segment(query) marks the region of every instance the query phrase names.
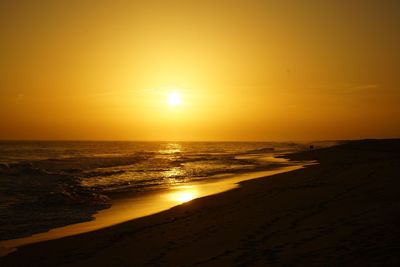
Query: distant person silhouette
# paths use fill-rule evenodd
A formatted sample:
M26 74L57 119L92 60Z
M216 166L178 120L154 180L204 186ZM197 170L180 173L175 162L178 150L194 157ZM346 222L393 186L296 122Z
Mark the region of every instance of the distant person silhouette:
M309 148L310 151L314 150L314 146L312 145L310 145Z

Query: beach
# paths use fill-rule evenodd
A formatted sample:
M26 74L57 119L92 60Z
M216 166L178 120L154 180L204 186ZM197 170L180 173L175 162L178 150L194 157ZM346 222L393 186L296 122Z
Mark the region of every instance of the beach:
M215 195L199 198L159 213L88 233L24 246L5 257L0 257L0 266L400 266L400 192L400 139L390 140L367 140L353 141L339 146L285 155L292 160L316 160L317 164L293 171L241 182L240 187Z

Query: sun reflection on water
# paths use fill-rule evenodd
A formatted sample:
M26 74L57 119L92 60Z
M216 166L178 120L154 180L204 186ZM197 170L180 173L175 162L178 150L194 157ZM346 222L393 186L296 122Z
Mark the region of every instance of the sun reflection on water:
M180 187L174 188L174 192L168 194L168 198L173 201L179 204L181 204L192 200L199 196L199 193L194 186L184 186Z
M186 181L182 177L184 173L183 169L177 161L179 160L182 147L179 143L167 143L158 152L163 155L163 158L169 160L171 165L170 166L167 170L163 171L161 175L163 176L166 183L169 184L173 184L180 183Z
M159 150L158 152L161 154L171 154L180 153L182 148L182 146L178 143L168 143L165 148Z
M166 178L172 178L182 175L183 172L181 168L179 167L173 167L168 170L164 171L163 171L162 175Z

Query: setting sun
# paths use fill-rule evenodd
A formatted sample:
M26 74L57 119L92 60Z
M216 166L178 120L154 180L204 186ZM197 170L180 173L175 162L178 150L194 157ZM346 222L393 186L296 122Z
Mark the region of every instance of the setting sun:
M173 106L177 106L181 104L182 103L182 99L180 94L176 92L170 92L172 93L168 93L167 97L167 101L168 105Z

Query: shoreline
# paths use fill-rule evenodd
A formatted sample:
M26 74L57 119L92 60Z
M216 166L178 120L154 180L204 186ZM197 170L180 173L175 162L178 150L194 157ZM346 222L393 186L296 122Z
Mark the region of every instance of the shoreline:
M24 237L0 241L0 258L16 251L19 247L81 234L89 233L94 231L99 230L143 217L153 215L167 210L192 200L221 193L239 187L241 182L248 180L261 178L302 168L311 162L290 161L279 156L273 157L278 162L286 163L287 165L278 166L274 163L270 164L274 167L268 169L230 174L225 178L206 179L206 180L185 183L181 185L176 185L166 188L154 189L154 191L130 193L117 193L111 197L111 207L106 209L101 210L96 213L93 220L71 224L65 226L53 228L48 231L38 233Z
M241 182L240 187L215 195L199 198L156 214L144 217L92 232L21 247L14 253L0 259L0 266L180 266L184 265L219 266L327 266L398 266L400 262L400 231L397 226L400 221L400 197L398 193L400 172L400 139L392 140L369 140L355 141L329 148L292 154L286 157L292 160L318 160L319 164L306 167L302 169L252 180Z

